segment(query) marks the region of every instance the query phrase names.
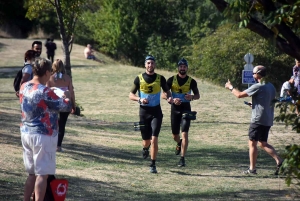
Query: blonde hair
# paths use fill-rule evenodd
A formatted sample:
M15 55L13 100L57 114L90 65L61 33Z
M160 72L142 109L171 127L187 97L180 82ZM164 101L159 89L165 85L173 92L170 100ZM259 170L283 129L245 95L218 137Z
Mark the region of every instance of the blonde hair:
M63 63L62 60L58 59L57 59L53 62L52 67L52 74L59 73L65 74L66 71Z

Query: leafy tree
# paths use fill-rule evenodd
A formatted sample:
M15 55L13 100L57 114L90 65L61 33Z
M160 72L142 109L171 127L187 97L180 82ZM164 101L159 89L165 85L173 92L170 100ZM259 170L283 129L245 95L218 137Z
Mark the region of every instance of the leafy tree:
M264 64L268 70L268 78L275 86L278 92L279 91L283 82L289 79L292 71L290 66L294 61L287 55L278 50L266 40L246 29L239 29L232 24L228 24L221 26L212 34L203 38L197 43L193 45L193 54L187 57L191 63L190 72L202 78L210 81L216 84L223 86L227 79L230 79L234 86L242 90L248 86L242 83L242 70L244 70L245 61L243 59L246 53L252 53L254 56L254 60L253 65ZM280 72L282 68L288 69L290 67L290 71L283 71L279 74L275 72Z
M271 41L275 44L278 49L294 58L300 59L300 39L298 35L300 22L300 0L255 0L247 1L233 0L229 1L221 0L211 0L220 12L224 12L225 16L229 17L239 22L240 27L244 27L258 34L262 37ZM298 182L297 185L299 185L300 171L299 161L300 155L300 148L298 145L286 146L285 162L284 160L282 171L287 174L286 183L290 185L293 177ZM297 106L300 110L300 106L297 103L296 106L290 102L277 104L278 109L280 107L280 112L279 116L275 117L275 121L282 121L286 123L286 125L292 125L292 128L298 132L300 132L300 117L294 114L295 108ZM292 97L296 104L300 98L299 94Z
M256 33L265 39L272 40L278 49L294 58L300 59L300 39L297 34L299 28L300 22L299 18L300 12L300 0L251 0L247 1L233 0L224 1L226 0L211 0L212 3L214 3L219 11L224 13L226 17L228 17L240 23L240 25L245 27Z
M136 65L142 65L145 54L153 54L157 59L160 68L172 69L180 57L190 54L190 50L189 46L200 38L205 36L211 29L214 29L223 16L217 12L212 12L215 8L210 4L209 0L178 0L174 1L164 0L160 1L154 0L145 1L135 0L94 0L94 6L83 14L84 22L80 22L83 26L78 27L78 31L84 32L80 29L88 27L87 30L93 33L93 37L98 44L101 51L112 56L116 59Z
M82 0L25 0L25 6L28 10L26 16L28 18L32 20L38 18L45 12L54 11L56 14L59 27L60 36L62 41L62 46L64 57L63 62L66 68L67 74L71 75L71 68L70 55L72 48L73 40L73 36L77 20L81 13L84 8L86 1Z

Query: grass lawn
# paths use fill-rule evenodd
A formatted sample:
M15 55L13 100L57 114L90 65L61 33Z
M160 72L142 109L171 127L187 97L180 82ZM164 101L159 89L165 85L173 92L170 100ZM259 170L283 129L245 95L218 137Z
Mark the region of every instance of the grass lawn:
M275 161L263 151L259 151L257 176L247 176L240 173L249 166L247 136L251 112L250 108L243 104L243 100L250 101L250 97L242 100L235 98L228 90L196 78L202 99L192 102L192 109L198 112L196 120L191 123L189 135L189 146L186 158L186 167L182 168L176 167L180 157L174 154L176 144L172 138L170 124L170 107L164 99L161 103L164 115L163 123L159 138L159 150L157 160L158 175L149 173L150 159L144 160L141 152L142 146L140 133L134 131L133 122L138 121L138 103L129 100L128 95L134 79L138 74L144 72L144 68L121 65L98 53L97 56L107 63L103 64L83 59L83 46L74 45L71 57L73 79L76 97L76 101L84 108L83 117L70 115L66 128L66 133L63 143L64 152L57 154L57 177L69 179L69 187L66 201L131 200L153 201L164 200L180 201L201 200L300 200L294 186L287 187L282 176L272 176L276 166ZM12 84L15 73L23 64L23 55L31 46L32 40L6 39L0 39L0 50L2 57L0 63L0 136L0 200L11 201L22 200L24 183L27 176L24 169L22 157L22 148L19 129L20 119L20 112L18 100L15 95ZM283 153L286 145L300 142L299 134L293 132L280 123L274 123L269 136L269 143L273 145L279 153ZM156 71L167 78L176 73L157 70ZM62 58L62 52L59 47L56 53L56 58ZM44 47L42 57L46 56ZM57 46L60 47L60 42L56 40Z

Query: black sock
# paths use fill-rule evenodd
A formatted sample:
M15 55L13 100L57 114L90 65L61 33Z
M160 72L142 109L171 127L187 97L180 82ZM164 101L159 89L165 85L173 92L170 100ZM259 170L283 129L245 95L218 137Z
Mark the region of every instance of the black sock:
M181 156L181 159L184 159L184 156Z
M180 139L180 143L179 141L178 146L181 146L182 139Z
M155 164L156 160L151 160L151 166L155 166Z

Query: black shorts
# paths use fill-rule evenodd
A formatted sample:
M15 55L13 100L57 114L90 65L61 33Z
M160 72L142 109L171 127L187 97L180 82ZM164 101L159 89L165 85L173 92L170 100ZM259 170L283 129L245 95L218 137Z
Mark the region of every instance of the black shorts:
M271 126L265 126L257 124L251 123L249 129L249 140L251 140L263 142L267 142L268 138L269 131Z
M140 106L140 113L139 111L140 118L140 122L145 126L141 126L140 128L143 141L144 140L148 140L152 138L152 136L154 136L158 137L159 135L162 123L163 116L162 111L160 105L158 106L152 107Z
M179 105L176 105L172 104L171 109L171 124L172 132L174 135L178 135L180 132L180 126L181 128L181 132L187 132L189 131L190 123L191 120L186 119L182 119L182 115L184 112L191 111L191 108L190 103L188 103L184 102Z

